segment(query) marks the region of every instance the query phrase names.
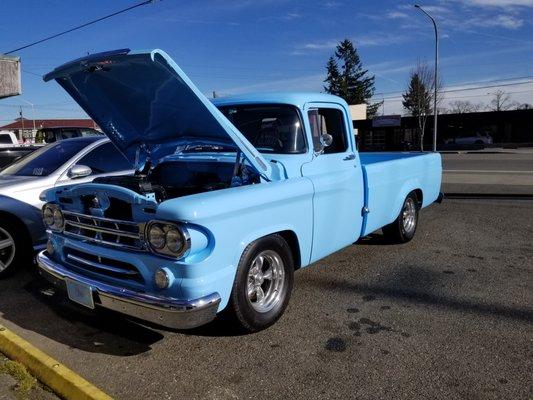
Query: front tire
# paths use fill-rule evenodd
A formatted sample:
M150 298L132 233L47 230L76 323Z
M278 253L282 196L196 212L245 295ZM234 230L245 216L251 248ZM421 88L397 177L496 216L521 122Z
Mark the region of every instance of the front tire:
M279 319L287 307L292 291L294 276L294 265L292 253L286 241L279 235L275 234L256 240L246 247L240 259L227 311L245 332L255 332L269 327Z
M24 235L20 228L9 220L0 221L0 279L10 275L18 268L22 267L27 261L32 259L27 255L32 253L27 244L24 239Z
M382 229L384 234L387 239L394 243L407 243L414 237L418 223L418 217L419 205L417 197L414 193L410 193L405 199L399 215L395 221Z

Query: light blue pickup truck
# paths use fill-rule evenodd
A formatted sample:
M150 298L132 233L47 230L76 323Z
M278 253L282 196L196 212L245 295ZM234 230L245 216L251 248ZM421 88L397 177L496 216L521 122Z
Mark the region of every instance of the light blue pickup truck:
M164 51L135 52L127 49L91 55L62 65L44 77L45 81L55 79L98 124L120 151L136 166L136 175L100 178L91 183L53 189L44 193L43 219L50 233L47 248L38 255L39 273L66 290L71 300L90 308L101 307L162 326L177 329L193 328L213 320L218 312L227 312L245 331L258 331L271 325L283 314L292 292L294 271L354 243L361 237L381 228L386 236L397 242L408 242L415 234L419 210L440 199L442 165L439 153L404 153L358 154L348 106L338 97L316 93L265 94L208 100Z

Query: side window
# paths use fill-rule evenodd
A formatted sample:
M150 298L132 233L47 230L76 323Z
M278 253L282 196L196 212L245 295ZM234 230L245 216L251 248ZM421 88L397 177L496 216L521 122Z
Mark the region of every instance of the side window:
M315 109L309 110L308 114L313 141L314 150L318 152L322 150L321 137L324 134L328 134L332 136L332 144L329 146L324 148L324 154L340 153L344 152L348 149L347 136L345 130L343 111L331 108L317 108Z
M67 139L74 138L80 136L77 130L73 129L63 129L61 132L61 139Z
M0 144L12 144L11 138L10 136L6 134L2 134L1 136L0 134Z
M98 174L115 172L125 170L133 169L133 166L128 161L116 148L112 143L106 143L97 147L80 159L77 163L79 165L84 165L90 167L94 174Z
M44 132L44 139L46 143L52 143L56 141L55 132L52 130L48 130Z

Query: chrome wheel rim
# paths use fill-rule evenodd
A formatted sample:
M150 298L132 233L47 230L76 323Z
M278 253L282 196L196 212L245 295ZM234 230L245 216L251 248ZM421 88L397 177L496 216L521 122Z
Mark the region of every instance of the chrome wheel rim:
M410 197L406 199L402 212L402 220L404 231L410 234L414 229L416 225L416 206L414 200Z
M13 261L15 254L15 243L13 237L4 229L0 227L0 272L4 271L10 266Z
M247 298L254 310L261 313L265 313L271 311L282 299L282 295L285 283L285 275L283 262L279 254L271 250L266 250L259 253L253 260L248 273L247 286Z

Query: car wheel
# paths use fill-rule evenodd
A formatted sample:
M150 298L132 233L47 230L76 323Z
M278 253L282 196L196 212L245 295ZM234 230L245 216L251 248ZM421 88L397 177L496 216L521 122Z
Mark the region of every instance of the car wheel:
M395 221L382 229L386 238L395 243L405 243L410 241L414 236L417 228L418 220L418 213L419 209L417 196L413 193L410 193L405 199L399 215Z
M273 324L280 318L287 306L292 291L294 275L294 266L292 253L286 241L279 235L270 235L255 241L246 247L240 259L227 311L245 332L255 332L267 328Z
M32 254L25 242L23 233L17 225L8 220L0 222L0 278L7 276L16 270L20 266L31 258L27 254Z

